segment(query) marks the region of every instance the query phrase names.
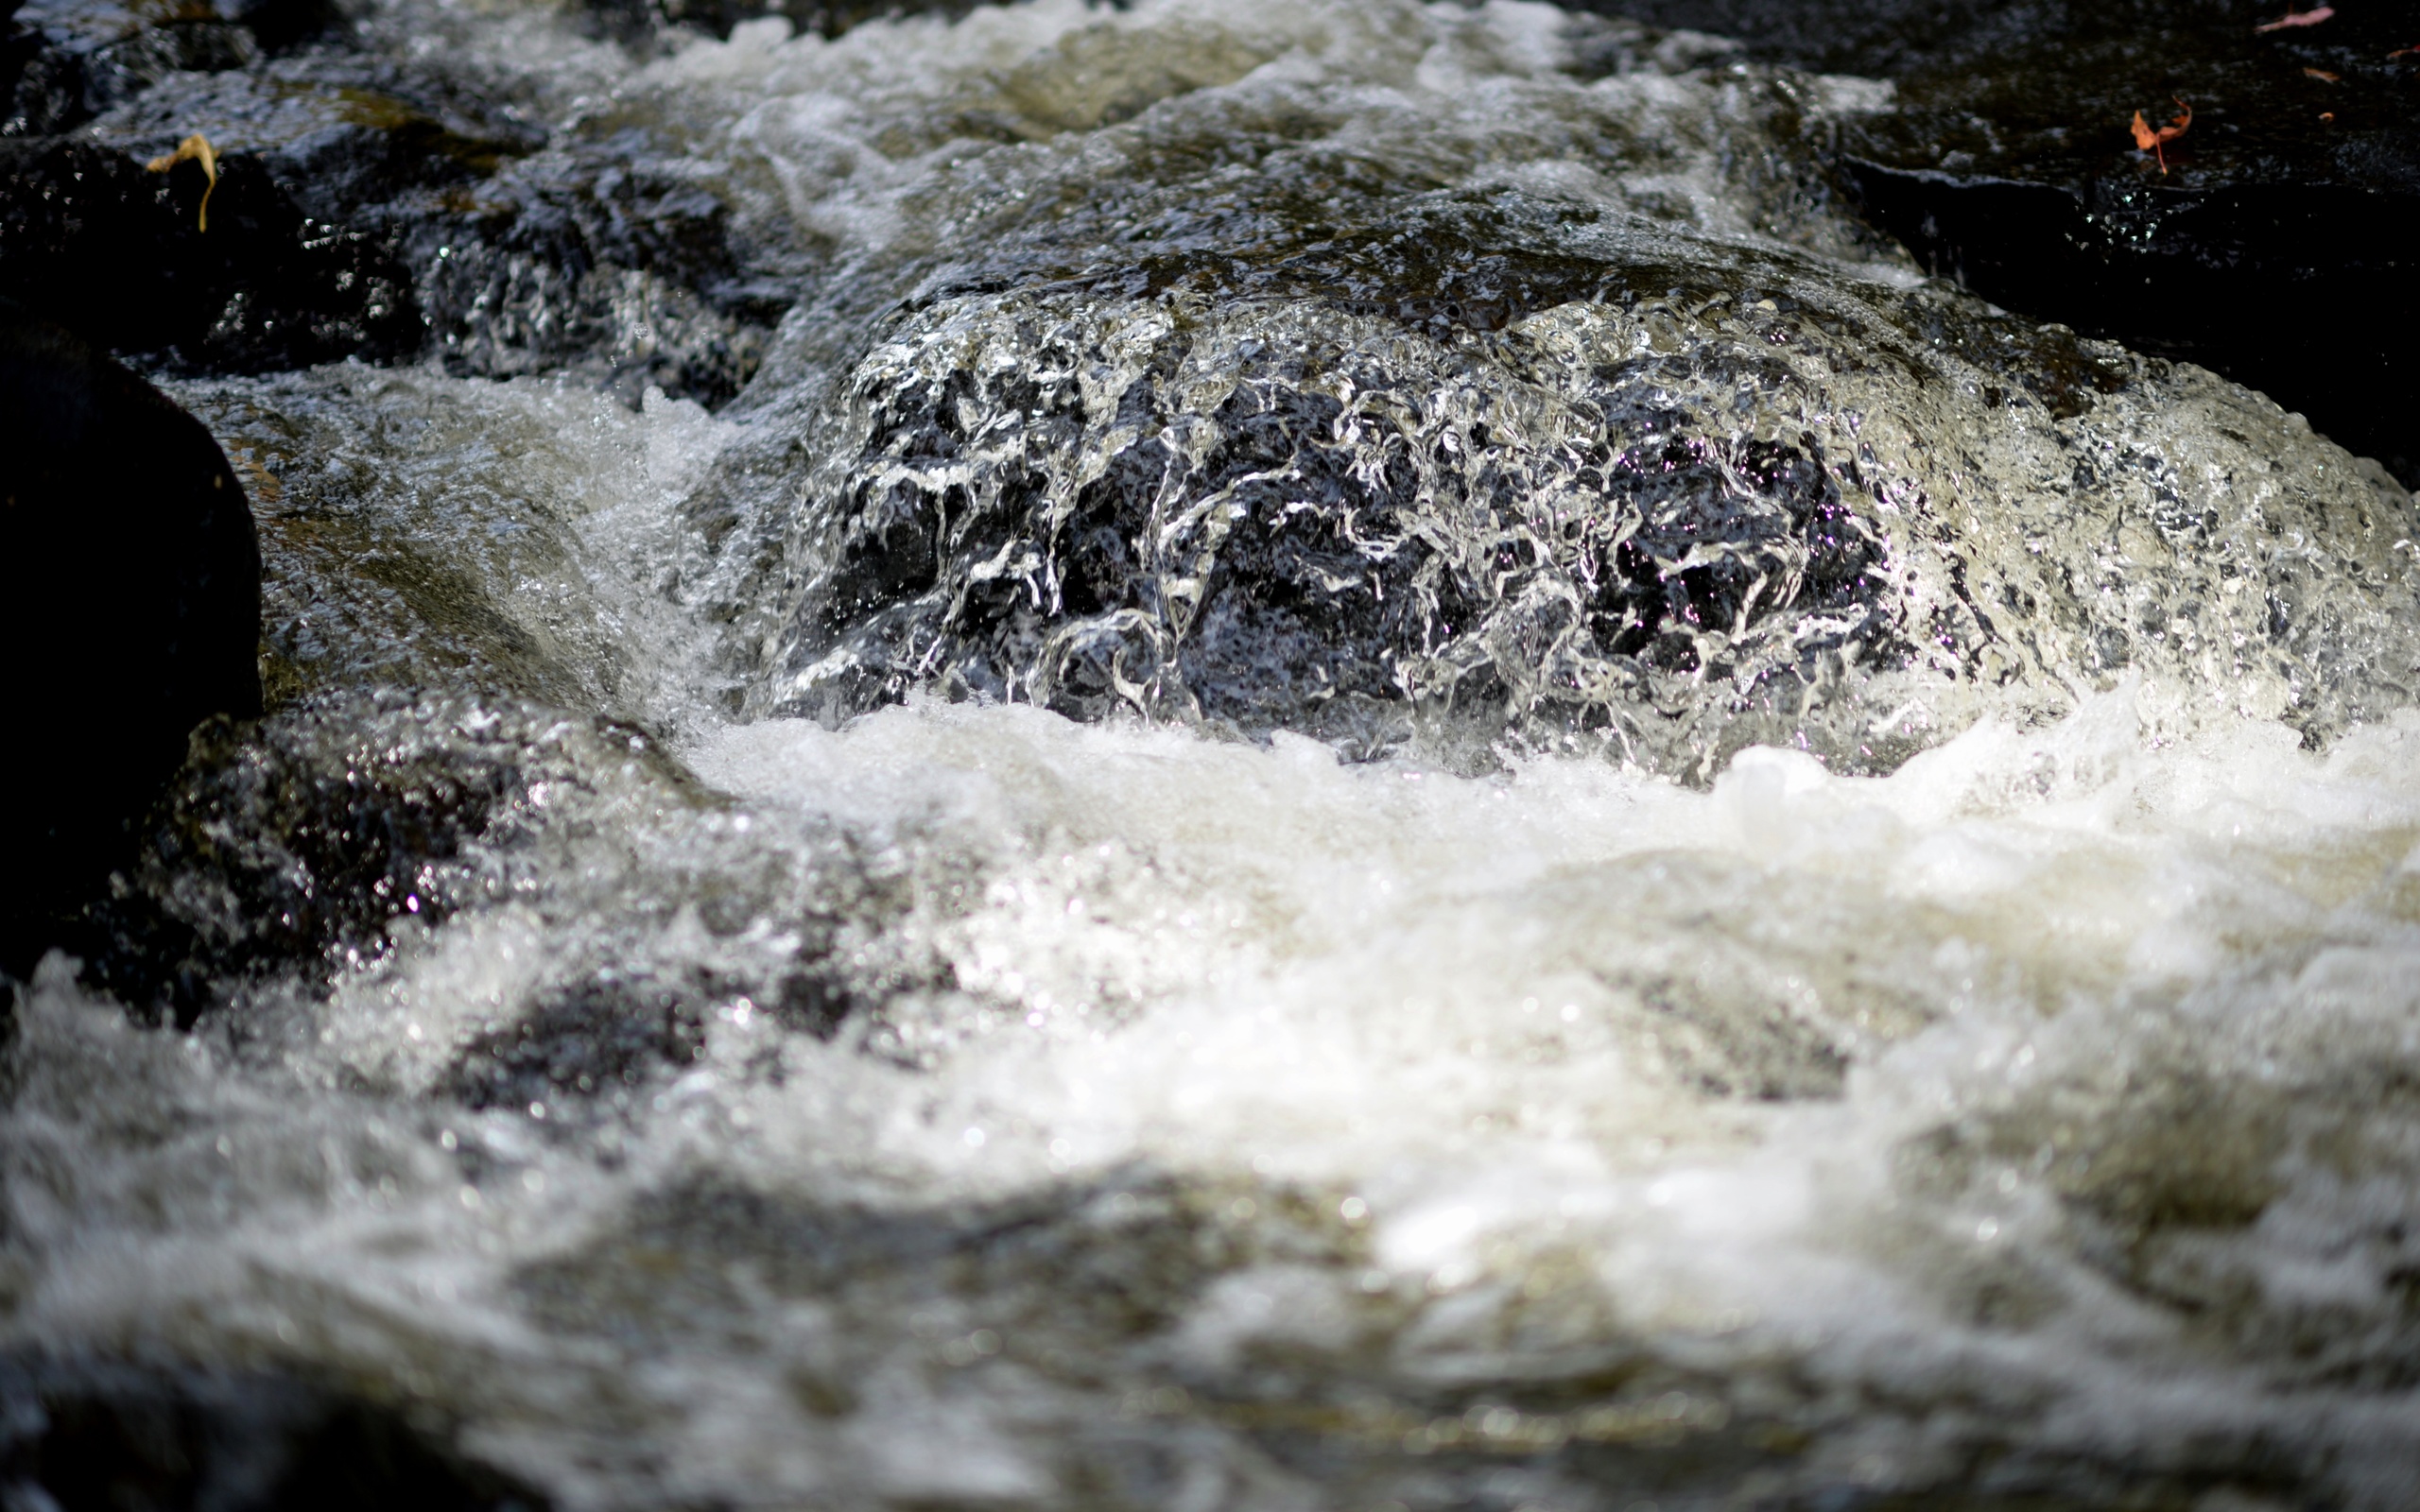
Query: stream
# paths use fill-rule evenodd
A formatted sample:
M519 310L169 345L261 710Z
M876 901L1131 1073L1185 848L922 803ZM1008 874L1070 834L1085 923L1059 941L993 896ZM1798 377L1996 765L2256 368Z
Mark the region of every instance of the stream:
M799 31L778 15L634 43L586 13L521 0L378 0L333 52L169 75L78 129L143 155L206 123L221 154L327 165L408 104L475 177L427 186L402 247L432 345L415 359L155 369L235 464L262 533L268 718L209 724L79 947L37 968L0 1057L0 1507L268 1505L335 1452L432 1476L424 1506L1599 1512L1718 1508L2405 1508L2420 1483L2420 520L2395 479L2250 388L1986 305L1858 223L1819 171L1823 144L1893 102L1889 83L1751 62L1729 42L1510 0L1046 0ZM110 1490L103 1457L151 1466L150 1501Z

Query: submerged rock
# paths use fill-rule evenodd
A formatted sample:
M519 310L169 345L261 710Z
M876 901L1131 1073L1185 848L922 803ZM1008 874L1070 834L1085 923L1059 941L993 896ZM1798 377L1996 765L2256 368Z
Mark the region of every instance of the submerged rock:
M212 728L197 741L197 761L147 831L119 893L95 904L73 935L89 974L143 1020L188 1025L242 984L299 971L312 979L389 949L389 927L405 919L429 924L509 892L510 868L493 850L531 823L530 788L566 784L594 754L600 731L563 725L547 713L503 713L390 695L293 710L252 729Z
M1254 737L1294 729L1364 754L1411 747L1466 766L1526 749L1584 747L1701 782L1749 743L1807 748L1842 772L1883 771L1989 713L2035 723L2131 675L2180 729L2219 711L2290 720L2314 743L2395 705L2420 662L2405 492L2254 392L1933 286L1850 218L1824 180L1824 146L1886 119L1887 89L1753 64L1720 43L1592 18L1373 9L1225 21L1183 8L1097 21L1017 60L948 73L950 107L988 123L868 186L828 124L845 110L819 43L698 44L679 63L795 173L790 202L840 244L741 406L754 432L690 504L701 552L683 591L721 624L740 710L840 721L914 692L1035 703L1087 720L1123 712ZM1415 152L1390 129L1448 97ZM858 137L900 136L879 101Z
M626 672L608 616L594 599L573 537L582 518L630 505L662 485L646 419L632 417L576 381L487 385L453 382L424 370L392 371L350 365L260 380L221 380L178 387L252 478L263 556L264 675L271 705L375 689L521 697L562 709L627 712ZM689 405L670 409L709 426Z
M1252 242L1208 247L1134 237L1115 254L936 278L848 371L834 420L812 428L787 550L795 593L749 708L839 720L923 687L1100 718L1123 711L1254 736L1294 729L1368 754L1411 742L1472 764L1495 749L1595 748L1700 782L1748 743L1799 747L1844 772L1881 772L1987 713L2044 720L2126 675L2145 676L2180 722L2219 712L2290 721L2315 742L2407 698L2420 653L2409 497L2265 400L2207 375L2006 317L1952 293L1870 284L1806 259L1520 194L1403 196L1357 218L1266 226Z
M628 979L609 968L544 1003L511 1024L483 1033L465 1050L448 1078L445 1091L468 1108L539 1109L562 1129L564 1106L593 1103L627 1114L647 1083L685 1069L705 1057L706 1026L697 995L671 984Z
M448 928L517 930L542 920L547 943L482 1002L446 988L420 1008L434 1033L406 1058L378 1044L337 1046L353 1079L530 1115L560 1130L567 1114L618 1115L702 1054L708 1006L749 1001L782 1027L823 1040L895 998L956 987L929 942L895 929L929 894L964 878L948 858L903 854L833 825L771 848L749 840L752 824L653 738L631 726L510 699L407 696L324 696L248 726L208 728L111 895L89 905L61 936L83 960L82 977L147 1024L189 1028L218 1012L217 1029L241 1040L272 1040L344 985L409 972ZM893 1024L868 1022L878 1050L908 1062Z
M0 301L0 557L9 579L0 597L0 642L9 647L4 701L11 727L0 777L1 970L23 973L48 939L51 913L84 898L128 852L129 830L184 758L189 731L211 713L258 714L259 558L246 495L210 433L150 386L66 333Z

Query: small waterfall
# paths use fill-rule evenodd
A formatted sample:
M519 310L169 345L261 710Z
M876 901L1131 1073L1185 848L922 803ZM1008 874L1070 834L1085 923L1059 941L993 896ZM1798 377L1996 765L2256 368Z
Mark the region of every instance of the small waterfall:
M133 864L19 994L0 1066L0 1500L43 1506L92 1448L181 1467L182 1504L250 1504L353 1463L477 1505L1340 1508L2405 1504L2420 1241L2420 729L2412 500L2394 479L2247 387L2000 310L1923 273L1836 201L1821 150L1890 87L1752 62L1732 43L1507 0L1068 1L815 21L383 0L337 38L177 67L73 128L130 153L199 128L409 301L425 347L261 319L161 347L160 381L218 437L251 494L264 557L266 719L206 725Z

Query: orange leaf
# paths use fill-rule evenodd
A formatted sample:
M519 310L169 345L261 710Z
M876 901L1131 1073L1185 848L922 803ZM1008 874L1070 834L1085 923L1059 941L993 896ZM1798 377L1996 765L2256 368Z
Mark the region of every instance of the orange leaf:
M2298 12L2290 11L2285 16L2275 21L2255 26L2255 31L2263 33L2286 28L2314 26L2325 21L2334 15L2332 5L2324 4L2310 10Z
M2334 73L2313 67L2305 67L2302 71L2306 77L2331 83L2340 82L2340 76Z
M2149 126L2139 110L2134 115L2131 128L2137 150L2152 150L2164 176L2167 172L2163 148L2164 144L2181 137L2189 128L2192 118L2191 107L2180 98L2173 97L2181 113L2171 119L2170 123L2155 129Z

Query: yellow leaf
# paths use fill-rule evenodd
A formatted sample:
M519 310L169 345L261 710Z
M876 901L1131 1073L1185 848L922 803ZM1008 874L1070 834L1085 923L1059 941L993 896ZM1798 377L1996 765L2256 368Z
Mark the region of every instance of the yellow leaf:
M217 180L215 151L203 134L196 133L186 137L172 153L150 160L146 166L150 172L165 172L181 162L191 160L200 163L207 181L199 211L198 230L206 233L208 202Z

